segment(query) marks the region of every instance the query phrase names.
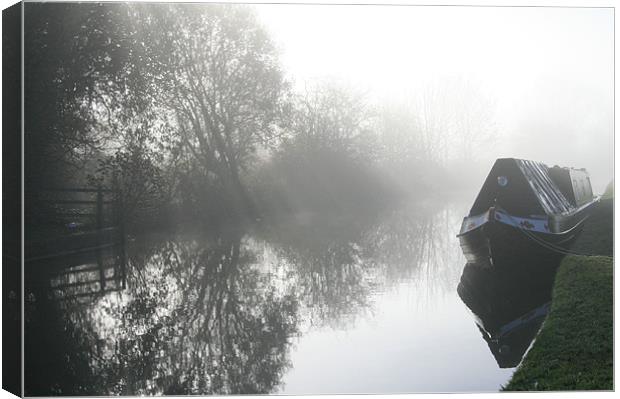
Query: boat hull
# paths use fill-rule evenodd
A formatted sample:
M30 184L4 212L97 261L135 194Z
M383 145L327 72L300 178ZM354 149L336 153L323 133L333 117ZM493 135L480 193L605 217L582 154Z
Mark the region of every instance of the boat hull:
M496 161L476 198L468 216L464 218L459 235L462 249L468 261L481 264L487 263L496 266L501 263L522 262L528 259L536 261L557 261L567 254L580 233L586 220L599 202L599 198L593 197L589 179L586 171L581 169L555 167L551 168L539 162L509 158L503 158Z
M497 220L491 216L476 227L464 233L459 235L460 244L467 261L471 263L486 264L493 266L533 260L553 263L558 262L566 255L582 230L583 220L575 224L572 228L560 233L555 233L531 230L523 227L507 224Z

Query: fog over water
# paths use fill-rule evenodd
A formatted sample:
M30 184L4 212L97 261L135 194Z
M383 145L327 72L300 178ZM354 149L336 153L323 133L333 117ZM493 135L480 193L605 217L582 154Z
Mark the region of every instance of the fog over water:
M378 104L401 99L419 98L430 90L441 91L449 98L459 91L454 87L465 84L475 88L488 106L495 129L493 144L475 147L475 156L487 170L496 157L517 157L565 166L584 167L590 172L595 192L602 192L613 176L613 9L606 8L434 7L404 6L272 5L255 6L263 23L279 47L284 68L300 88L309 82L327 78L344 83L370 94Z
M23 75L23 165L23 191L12 195L25 203L14 209L24 234L11 243L23 257L23 298L6 294L15 314L24 312L23 326L15 324L15 343L24 335L24 391L26 396L411 393L432 392L495 392L505 385L529 348L546 315L559 256L575 238L594 202L585 183L567 191L561 173L552 187L545 167L512 161L500 162L473 209L472 204L496 158L515 157L589 170L596 195L613 179L613 9L293 5L122 2L112 3L25 2L23 11L23 69L12 74ZM559 240L543 244L533 233ZM16 282L22 270L8 267ZM486 222L502 230L487 232Z

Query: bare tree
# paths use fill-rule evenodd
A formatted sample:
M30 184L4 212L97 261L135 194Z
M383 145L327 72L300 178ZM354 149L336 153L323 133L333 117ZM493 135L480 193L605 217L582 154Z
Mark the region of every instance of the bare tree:
M375 147L373 127L373 115L363 95L345 87L332 83L326 84L316 84L307 86L304 93L296 97L294 110L291 114L289 127L292 135L292 144L311 154L319 152L329 151L358 160L362 159L369 160Z
M417 112L417 108L409 102L395 103L383 106L378 120L377 129L380 145L380 158L383 165L391 165L402 163L436 161L438 157L436 140L429 133L429 129L424 124Z
M386 105L381 113L378 129L381 139L383 158L404 161L432 162L443 165L451 161L467 162L477 158L480 146L492 143L496 132L494 116L495 109L494 102L484 92L479 85L463 79L446 79L440 82L431 82L419 90L417 94L400 101Z
M496 130L494 115L495 109L495 103L489 96L485 94L481 87L469 81L459 80L453 82L450 89L451 123L451 130L452 140L455 144L451 155L454 160L469 161L477 158L486 146L494 141Z
M495 105L491 98L485 94L480 85L467 80L457 78L455 79L447 79L442 82L429 85L423 90L419 100L420 120L426 137L434 143L433 150L441 161L470 161L476 158L480 146L492 143L496 130L494 117Z

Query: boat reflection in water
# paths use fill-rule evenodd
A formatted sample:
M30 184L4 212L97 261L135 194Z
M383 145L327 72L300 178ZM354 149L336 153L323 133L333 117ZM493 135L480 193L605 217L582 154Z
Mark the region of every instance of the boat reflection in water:
M491 267L486 264L468 263L465 267L457 291L462 300L475 316L475 321L482 335L500 368L512 368L519 364L539 331L551 305L551 295L557 264L551 266L547 264L535 263L520 264L514 261L514 264L504 264Z

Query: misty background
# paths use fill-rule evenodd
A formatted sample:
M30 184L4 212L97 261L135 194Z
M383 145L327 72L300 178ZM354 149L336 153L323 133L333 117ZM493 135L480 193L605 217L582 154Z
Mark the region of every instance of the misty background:
M28 222L39 226L52 211L41 188L74 186L109 187L120 192L124 218L159 223L202 220L211 227L237 219L272 221L291 216L302 221L350 211L369 214L407 197L422 200L453 197L457 191L475 193L497 157L516 157L589 170L595 193L601 193L613 177L613 9L559 8L176 4L31 3L26 8L25 44L26 180Z
M473 123L472 130L491 130L493 139L488 145L474 146L471 157L480 163L481 168L488 170L497 157L512 157L536 160L552 165L583 167L590 171L595 193L601 193L613 175L613 10L606 8L360 6L260 5L255 8L280 49L285 70L297 84L329 77L366 91L375 103L423 101L430 91L443 97L433 107L439 119L450 119L450 103L459 102L454 97L470 95L470 109L484 107L487 114L483 124ZM455 141L467 133L455 127ZM463 85L470 90L463 94Z
M188 4L174 3L24 3L24 123L25 257L32 260L24 270L26 395L298 393L497 391L512 371L499 369L468 309L455 292L465 263L455 234L496 158L510 156L589 170L595 193L601 193L613 177L613 9ZM75 243L107 249L50 259L35 255Z

